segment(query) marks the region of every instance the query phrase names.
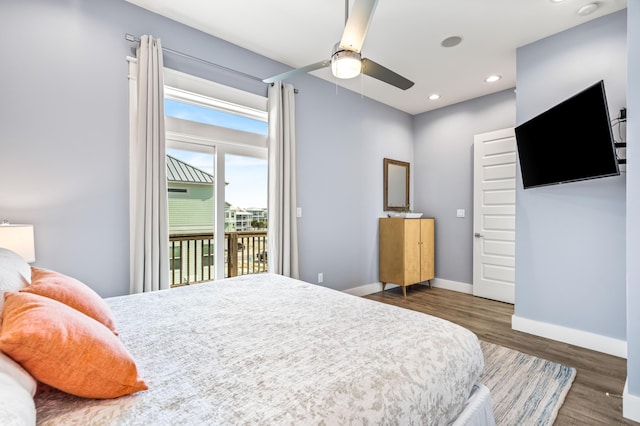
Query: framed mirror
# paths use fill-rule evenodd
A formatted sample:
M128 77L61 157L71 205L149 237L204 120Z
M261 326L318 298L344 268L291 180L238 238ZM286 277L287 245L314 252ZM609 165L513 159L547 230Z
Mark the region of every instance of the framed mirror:
M384 211L408 211L410 202L409 197L410 192L409 188L410 176L410 163L384 158Z

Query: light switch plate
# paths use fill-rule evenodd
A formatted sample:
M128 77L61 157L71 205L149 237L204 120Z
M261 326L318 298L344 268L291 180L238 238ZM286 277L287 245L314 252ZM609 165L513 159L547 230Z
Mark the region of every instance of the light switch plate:
M465 216L465 209L458 209L457 208L456 217L460 218L464 218Z

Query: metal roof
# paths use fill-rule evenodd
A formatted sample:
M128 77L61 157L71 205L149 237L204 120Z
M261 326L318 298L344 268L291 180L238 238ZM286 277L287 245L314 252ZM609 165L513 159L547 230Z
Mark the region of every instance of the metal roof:
M167 178L169 182L197 183L198 184L214 184L214 176L191 165L169 155L166 155L167 161Z

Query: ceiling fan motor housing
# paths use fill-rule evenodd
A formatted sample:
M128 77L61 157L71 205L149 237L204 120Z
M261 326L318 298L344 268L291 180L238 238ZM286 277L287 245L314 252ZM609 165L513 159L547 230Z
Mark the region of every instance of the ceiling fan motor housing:
M353 78L360 74L362 69L361 58L361 54L358 52L340 47L337 42L331 57L331 62L332 72L335 77L343 79L348 79Z

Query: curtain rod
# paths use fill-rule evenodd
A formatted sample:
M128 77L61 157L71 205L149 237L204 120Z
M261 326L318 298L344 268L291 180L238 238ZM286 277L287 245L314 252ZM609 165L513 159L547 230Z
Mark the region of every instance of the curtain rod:
M162 47L163 51L172 54L186 58L207 65L215 67L224 71L236 74L252 80L258 81L261 83L265 84L261 78L239 71L202 59L188 54L164 47ZM139 43L140 39L130 34L126 33L125 38L127 41L132 42Z

